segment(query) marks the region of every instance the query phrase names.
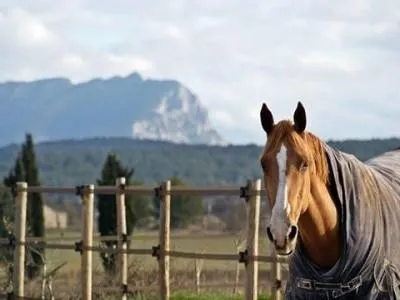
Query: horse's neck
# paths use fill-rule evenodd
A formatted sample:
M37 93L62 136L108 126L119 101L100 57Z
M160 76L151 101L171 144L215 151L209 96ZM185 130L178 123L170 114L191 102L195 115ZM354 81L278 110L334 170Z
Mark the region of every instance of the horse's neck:
M340 251L341 247L340 243L339 232L338 211L330 195L327 187L318 179L312 179L311 184L311 196L307 210L302 214L299 220L299 225L301 240L303 246L308 254L309 258L313 263L322 268L330 268L336 263L340 256Z

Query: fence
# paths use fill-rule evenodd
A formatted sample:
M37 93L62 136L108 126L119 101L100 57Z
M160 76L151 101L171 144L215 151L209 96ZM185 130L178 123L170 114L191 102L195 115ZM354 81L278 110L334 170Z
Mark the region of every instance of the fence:
M58 244L36 241L35 245L46 248L55 249L74 250L81 253L81 297L85 300L92 299L92 255L94 251L100 252L117 253L120 276L120 288L117 292L121 299L126 299L129 291L128 283L127 254L146 255L151 255L158 260L159 270L159 299L166 300L170 298L170 286L169 282L170 274L170 257L212 260L235 260L245 264L244 299L249 300L257 300L258 288L258 262L273 263L273 275L275 279L271 293L274 299L281 299L281 263L286 263L286 259L276 256L260 256L258 249L260 206L260 198L265 192L261 187L261 180L249 180L246 186L239 187L216 187L198 188L178 186L171 187L170 181L163 182L159 187L153 188L137 186L125 186L125 178L118 178L115 186L101 186L87 185L63 188L51 187L28 186L25 182L19 182L12 190L15 196L15 218L14 235L7 239L0 239L0 244L14 246L13 298L24 298L25 258L25 248L32 241L26 242L26 221L27 199L28 193L74 193L82 198L82 215L83 219L82 240L72 245ZM210 196L220 195L239 196L247 202L247 229L246 250L235 254L195 253L170 250L170 209L171 195L185 195L183 194ZM125 210L125 196L130 194L160 197L160 219L159 244L149 249L127 249L127 242ZM116 249L107 249L93 246L94 194L116 194L118 244ZM1 187L1 191L9 188Z

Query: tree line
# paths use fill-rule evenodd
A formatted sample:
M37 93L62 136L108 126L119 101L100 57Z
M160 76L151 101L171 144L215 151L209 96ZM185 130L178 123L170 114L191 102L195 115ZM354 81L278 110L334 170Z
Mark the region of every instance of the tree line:
M12 167L3 179L3 184L10 188L10 192L5 192L0 195L0 237L12 237L14 226L14 195L12 192L17 182L25 181L30 186L40 186L41 184L32 134L27 134ZM143 226L149 226L152 220L158 220L159 214L159 198L151 197L127 195L125 198L127 233L129 237L135 228ZM171 200L171 228L184 228L197 217L203 215L203 201L201 197L183 195L185 196L173 196ZM115 185L117 178L125 177L127 185L142 185L143 182L134 178L135 171L133 167L124 165L115 153L110 150L104 161L99 175L96 181L97 185ZM116 195L96 195L96 209L98 213L97 228L101 236L117 236L116 226L117 222L116 201ZM32 237L45 238L45 226L44 205L41 193L29 193L27 205L27 236ZM35 245L26 248L26 274L28 279L34 279L39 275L45 261L45 249ZM105 270L110 273L114 273L116 268L116 254L99 253ZM13 258L13 250L2 246L0 253L1 262L11 263ZM171 185L186 185L182 180L174 175L171 179ZM105 247L116 247L117 241L103 241ZM157 226L158 222L154 222L153 227Z
M83 182L94 183L99 176L104 162L109 152L115 153L124 165L135 166L135 178L153 186L173 175L185 179L185 183L192 185L237 185L245 183L249 178L262 177L262 173L257 159L262 151L262 147L255 145L234 145L225 147L200 145L184 145L158 141L137 140L128 138L117 138L96 138L77 140L68 140L36 143L37 165L40 171L42 183L48 186L70 186L79 185ZM390 149L400 146L400 139L392 138L389 139L328 141L329 144L346 152L351 153L364 160ZM19 150L19 145L12 145L0 148L0 178L7 175Z

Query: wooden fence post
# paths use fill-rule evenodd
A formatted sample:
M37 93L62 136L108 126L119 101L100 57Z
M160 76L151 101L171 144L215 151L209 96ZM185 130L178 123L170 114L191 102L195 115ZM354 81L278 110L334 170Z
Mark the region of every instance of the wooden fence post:
M170 296L170 288L169 284L170 270L170 259L167 253L170 249L170 218L171 184L170 180L162 183L161 187L160 210L160 234L159 239L160 251L159 264L160 296L160 300L168 300Z
M83 251L81 259L81 273L83 277L82 279L81 286L82 292L81 290L83 300L92 300L92 250L90 249L93 245L93 229L94 207L94 185L88 185L83 189L82 200L82 209L83 225L82 234L83 238L82 249Z
M234 294L232 295L236 295L238 292L240 272L240 261L236 262L235 275L235 281L232 293ZM238 239L234 241L235 245L236 252L239 252L241 247L243 246L244 242L246 242L246 240L239 241L241 240L239 239Z
M258 247L260 208L260 203L261 181L262 180L258 179L254 181L248 181L248 190L250 194L250 197L248 197L247 209L248 213L247 242L247 253L249 258L246 264L245 281L245 300L256 300L258 293L258 261L252 258L258 256Z
M195 278L196 294L199 295L201 291L201 274L204 262L204 260L198 258L194 260L195 265ZM201 254L205 253L203 252L205 251L201 251Z
M23 298L24 296L25 263L25 254L26 244L25 246L26 234L27 196L28 195L27 188L28 186L26 182L17 182L17 193L15 199L15 220L14 235L16 240L16 244L14 252L14 258L13 281L13 291L15 299Z
M278 262L278 257L274 250L272 256L274 257L274 261L272 265L273 269L272 271L273 273L273 277L275 281L273 285L272 299L275 300L280 300L282 299L281 274L281 265L279 261Z
M118 262L120 271L121 289L121 300L127 300L127 283L128 271L127 252L126 254L127 246L127 236L126 215L125 194L124 189L126 181L124 177L120 177L122 178L117 178L116 184L118 190L116 196L117 220L118 249L120 250L118 253Z

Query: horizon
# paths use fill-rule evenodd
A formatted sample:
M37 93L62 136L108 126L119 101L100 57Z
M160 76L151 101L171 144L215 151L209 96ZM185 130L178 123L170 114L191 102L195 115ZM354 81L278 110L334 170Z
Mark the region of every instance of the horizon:
M276 119L291 118L298 100L302 101L307 113L308 129L325 140L387 138L400 136L397 124L400 113L400 94L396 79L400 72L400 56L395 38L399 30L396 12L400 10L400 3L371 1L322 3L312 0L306 3L270 2L257 1L250 7L240 0L227 3L212 1L193 2L188 4L178 0L136 3L117 0L111 5L106 1L76 0L64 4L46 0L31 4L20 0L6 0L0 9L0 66L2 70L0 81L30 81L63 77L73 83L138 73L144 78L176 80L188 87L208 110L212 124L224 139L233 144L259 143L264 138L258 115L262 102L267 102Z

